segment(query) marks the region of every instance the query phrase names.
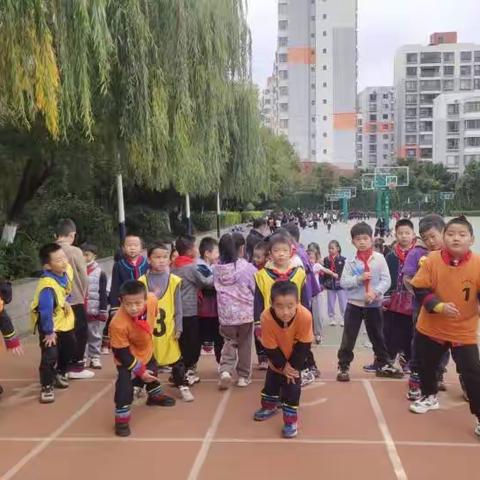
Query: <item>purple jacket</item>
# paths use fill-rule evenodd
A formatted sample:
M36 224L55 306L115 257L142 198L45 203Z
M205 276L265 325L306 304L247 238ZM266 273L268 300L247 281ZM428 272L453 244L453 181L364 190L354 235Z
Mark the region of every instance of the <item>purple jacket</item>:
M254 276L257 270L254 266L243 259L238 259L236 263L222 264L213 266L214 284L217 294L218 313L220 325L230 326L231 325L238 325L253 322L253 313L255 286L255 281Z
M296 252L299 257L302 261L306 275L304 294L309 309L311 309L312 299L321 292L321 289L313 271L313 268L307 253L302 245L298 244L296 246Z

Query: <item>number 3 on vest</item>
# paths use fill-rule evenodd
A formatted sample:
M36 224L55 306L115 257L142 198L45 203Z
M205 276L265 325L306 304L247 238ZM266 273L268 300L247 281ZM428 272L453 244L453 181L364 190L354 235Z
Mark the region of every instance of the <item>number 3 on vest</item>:
M156 325L153 331L153 335L157 337L162 337L166 332L166 323L165 325L166 314L164 310L160 308L159 313L159 314L156 321Z

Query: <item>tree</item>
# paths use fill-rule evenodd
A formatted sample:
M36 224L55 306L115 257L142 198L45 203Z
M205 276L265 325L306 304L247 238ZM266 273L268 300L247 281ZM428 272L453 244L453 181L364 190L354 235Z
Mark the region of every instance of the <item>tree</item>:
M459 180L456 186L456 203L460 208L471 209L480 208L480 202L478 194L478 190L480 183L480 162L474 161L469 163L465 169L463 176Z

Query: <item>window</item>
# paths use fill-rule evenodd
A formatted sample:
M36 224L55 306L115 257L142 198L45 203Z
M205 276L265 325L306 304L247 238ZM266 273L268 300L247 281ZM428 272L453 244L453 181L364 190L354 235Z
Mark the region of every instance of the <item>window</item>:
M405 138L405 142L406 144L415 145L417 143L417 139L416 135L406 135Z
M410 108L406 108L406 118L416 118L417 114L417 108L415 107L408 107Z
M384 143L383 146L383 150L387 150L389 149L389 145L388 143Z
M463 77L468 76L466 77L471 76L471 72L472 70L470 65L461 65L460 68L460 75Z
M417 95L407 94L406 97L406 105L416 105L417 103Z
M480 119L474 119L470 120L466 120L465 123L465 129L473 129L477 130L480 129Z
M279 47L287 47L288 45L288 37L279 37L278 39L278 43Z
M323 120L326 121L327 121L327 116L323 116Z
M279 95L282 96L287 96L288 94L288 86L280 86L279 89Z
M446 63L454 63L455 59L455 53L453 52L443 52L443 62Z
M433 117L433 108L423 107L424 108L420 108L420 118L429 118Z
M472 81L469 79L461 79L460 82L460 90L471 90L472 88Z
M466 137L465 140L465 145L468 147L480 147L480 137Z
M417 75L417 67L407 67L406 70L406 76L409 77L416 77Z
M433 122L431 121L420 121L419 124L419 131L424 132L432 132L433 130Z
M288 119L280 119L280 128L284 129L288 128Z
M457 151L459 147L459 139L457 138L448 138L447 141L447 151Z
M323 19L327 19L327 14L323 14L322 17Z
M459 165L459 156L457 155L447 155L446 158L446 163L448 167L454 167Z
M322 65L324 66L322 67L325 72L327 70L327 66L326 65Z
M382 117L383 120L388 120L389 116L388 114L383 114Z
M443 66L443 74L446 76L453 76L454 74L454 67L453 65Z
M372 144L372 143L376 143L377 139L377 137L378 136L370 134L372 135L369 135L369 143Z
M424 64L427 63L441 63L441 52L421 52L420 57L420 63Z
M471 62L472 58L472 52L470 51L462 51L460 55L460 58L461 62Z
M312 149L311 153L312 151L312 155L316 156L314 155L316 155L316 150Z
M280 15L284 15L288 13L288 5L284 3L282 5L282 3L278 5L278 12Z
M406 122L406 132L410 133L414 133L417 132L417 126L416 122Z
M317 117L313 116L311 118L312 123L315 123L316 122L316 118Z
M454 89L454 80L452 79L450 80L443 80L443 91L453 91Z
M313 132L311 135L312 138L315 138L316 136L315 132L314 134Z
M323 104L327 104L327 100L325 99L323 99Z
M327 149L323 149L323 154L326 155L327 153Z
M370 145L369 146L369 153L376 153L377 151L377 146L376 144L372 144Z
M383 134L382 137L384 140L388 140L389 139L389 135L387 134Z
M406 149L406 157L409 158L416 158L416 149Z
M432 148L421 148L420 151L420 158L424 158L431 159L432 157Z
M282 53L278 55L278 56L279 63L286 63L288 60L288 55L286 53Z
M389 95L388 93L384 93L383 95L383 99L387 100L389 99Z
M315 105L316 103L315 99L314 101L313 99L311 102L311 105Z
M465 103L464 108L464 112L467 113L476 112L480 112L480 101L475 101L477 102L469 102Z
M311 33L310 37L311 35L311 38L315 38L315 33Z
M370 124L369 129L371 133L377 132L377 125L375 124Z
M312 21L315 21L316 18L315 15L312 15L311 18Z
M474 87L473 85L474 90L479 90L480 88L480 78L478 79L474 79Z
M375 114L370 114L369 119L369 121L373 122L377 121L377 115Z
M372 102L376 102L377 98L377 94L376 93L373 93L369 94L369 101Z
M322 84L325 89L327 86L327 82L323 82L323 84Z
M408 53L407 52L406 57L407 64L414 64L418 63L418 54L416 53Z
M474 61L476 62L480 62L480 51L475 51L474 54Z
M430 145L430 147L433 143L433 135L420 135L419 138L419 144L422 145Z
M406 91L409 92L416 92L417 90L417 82L416 80L412 80L410 81L406 81Z
M387 160L388 156L389 155L384 154L383 157L384 160Z
M328 134L327 136L327 132L324 132L323 135L324 138L327 138Z
M435 67L429 67L431 66L427 67L421 67L421 71L420 76L423 77L436 77L440 76L440 68L439 66Z
M363 138L362 134L357 134L357 142L363 142Z
M325 48L323 48L322 53L325 54L327 53L327 49Z
M423 80L420 82L421 90L422 91L436 91L441 89L441 81L439 80Z
M288 21L286 20L280 20L278 23L278 29L279 31L283 31L287 30L288 26Z
M316 84L312 83L311 86L312 89L315 89L316 88Z
M279 70L279 77L281 80L285 80L288 79L288 70Z
M279 108L280 112L288 112L288 103L280 103Z
M459 131L459 122L457 121L448 121L447 124L447 133L458 133Z
M474 76L480 76L480 65L474 65Z
M449 115L458 115L459 113L459 104L448 104L447 109L448 116Z
M472 155L464 155L464 162L465 166L472 162L472 161L479 162L480 162L480 154L474 154Z
M421 94L420 97L420 104L433 105L433 102L437 95L435 94Z
M323 37L326 37L327 35L327 31L323 31Z

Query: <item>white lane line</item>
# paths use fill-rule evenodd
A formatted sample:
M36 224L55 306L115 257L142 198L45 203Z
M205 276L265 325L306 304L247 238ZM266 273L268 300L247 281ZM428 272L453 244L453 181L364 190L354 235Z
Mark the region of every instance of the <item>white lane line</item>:
M195 480L197 479L205 461L219 424L226 410L227 405L231 395L232 389L230 389L224 393L222 398L216 410L210 426L204 438L200 449L196 457L193 465L188 476L188 480Z
M106 386L89 400L50 435L43 440L18 461L15 465L6 472L2 478L4 480L10 480L29 462L42 452L65 431L80 417L93 406L95 402L99 400L102 396L110 390L114 383L111 383Z
M376 417L378 426L382 434L386 448L396 476L397 480L407 480L408 478L403 466L387 424L382 410L371 384L368 380L364 380L363 385L365 389L374 413Z

